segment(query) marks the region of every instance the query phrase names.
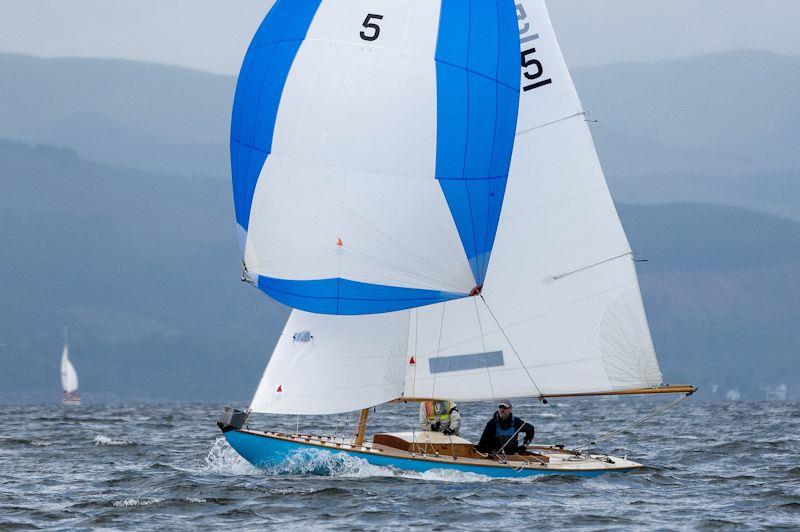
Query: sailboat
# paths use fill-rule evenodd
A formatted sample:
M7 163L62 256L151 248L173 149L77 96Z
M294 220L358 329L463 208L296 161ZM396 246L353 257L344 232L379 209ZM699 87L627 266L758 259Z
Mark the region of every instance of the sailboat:
M78 377L75 369L69 358L69 351L68 332L66 328L64 330L64 344L62 352L60 374L61 372L62 398L62 404L67 405L81 405L81 400L78 391Z
M562 474L586 475L635 470L642 464L601 452L595 443L579 448L541 444L516 455L480 454L469 439L422 431L367 434L368 413L378 404L431 400L496 401L500 398L538 398L543 404L560 397L673 393L686 398L695 387L663 384L638 285L634 257L610 196L580 101L568 71L543 0L393 1L278 0L259 28L244 59L237 86L231 126L231 150L235 212L243 258L242 279L292 311L247 410L226 409L217 423L230 445L250 463L268 468L298 453L342 453L378 465L408 470L452 469L499 477ZM359 411L352 436L319 435L250 428L250 414L332 415Z

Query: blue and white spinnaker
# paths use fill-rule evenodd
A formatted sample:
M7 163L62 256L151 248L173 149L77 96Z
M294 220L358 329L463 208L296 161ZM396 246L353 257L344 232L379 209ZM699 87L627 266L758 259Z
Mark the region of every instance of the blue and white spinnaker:
M374 1L278 0L260 27L246 55L239 78L232 117L231 146L234 198L247 278L273 299L297 309L323 314L375 314L437 303L475 294L484 283L503 202L517 123L520 87L520 49L515 3L509 0Z

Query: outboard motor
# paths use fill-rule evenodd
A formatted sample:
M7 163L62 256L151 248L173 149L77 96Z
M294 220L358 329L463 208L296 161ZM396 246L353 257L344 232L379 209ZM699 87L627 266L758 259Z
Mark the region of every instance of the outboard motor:
M220 429L223 433L233 430L237 430L242 428L246 422L249 415L249 411L243 411L226 406L219 418L217 424Z

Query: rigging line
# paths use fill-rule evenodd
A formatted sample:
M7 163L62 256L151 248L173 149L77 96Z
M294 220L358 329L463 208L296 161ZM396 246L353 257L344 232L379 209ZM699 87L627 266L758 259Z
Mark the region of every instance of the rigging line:
M525 371L528 377L533 384L537 391L539 400L546 404L555 405L547 400L542 393L522 359L497 318L496 317L482 294L479 295L503 336L517 358L520 364ZM572 426L573 429L580 435L585 437L585 432L580 429L572 420L565 416L556 407L554 409L557 415Z
M438 357L440 353L441 342L443 333L443 328L445 312L445 308L447 301L442 302L442 312L440 326L439 336L438 340L436 353L436 357ZM433 382L431 392L431 397L435 399L435 391L436 383L438 372L433 372Z
M411 357L414 357L414 363L412 367L412 396L416 397L416 357L418 357L418 333L419 311L419 307L416 307L415 326L415 331L414 350Z
M267 299L269 300L283 312L287 315L287 316L291 314L292 310L292 308L287 306L285 307L276 300L271 297L272 296L267 295Z
M596 447L598 442L606 440L618 434L625 432L631 428L635 427L675 406L680 402L688 398L690 394L686 394L680 396L675 400L653 411L642 418L616 430L600 436L596 438L587 444L576 449L579 450L584 450L592 447Z
M528 377L536 389L539 399L544 400L545 399L540 389L533 378L530 372L522 360L519 354L507 335L499 321L496 317L486 301L483 295L479 294L480 297L499 329L508 344L517 358Z
M509 438L497 452L502 454L505 455L504 450L505 446L512 441L516 440L517 436L522 429L527 423L523 422L520 426L515 432L512 436L513 437ZM511 414L512 418L512 424L514 418L513 414Z
M481 338L482 344L484 363L490 388L490 393L491 393L493 402L497 402L496 396L494 392L491 374L486 358L486 348L484 334L481 321L477 302L477 298L473 297Z

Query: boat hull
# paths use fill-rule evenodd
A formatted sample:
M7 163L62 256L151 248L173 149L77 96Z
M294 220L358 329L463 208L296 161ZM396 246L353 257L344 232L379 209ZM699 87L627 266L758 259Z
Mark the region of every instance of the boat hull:
M629 472L642 466L625 460L631 467L612 467L608 466L597 469L583 467L542 467L505 464L490 460L492 465L474 464L475 460L451 459L447 457L439 457L416 455L402 456L363 448L359 450L331 447L315 443L304 442L288 437L279 437L247 430L230 430L223 433L233 449L254 466L264 468L276 467L289 462L294 457L300 455L310 456L327 454L333 456L342 454L349 457L361 459L373 465L410 471L421 472L433 470L452 470L497 478L517 478L541 475L576 475L586 477L594 477L607 472Z

